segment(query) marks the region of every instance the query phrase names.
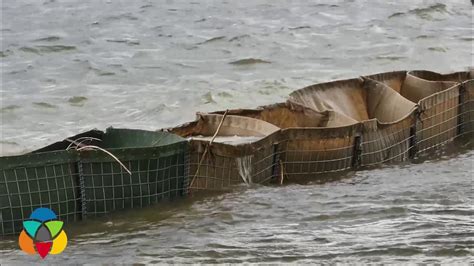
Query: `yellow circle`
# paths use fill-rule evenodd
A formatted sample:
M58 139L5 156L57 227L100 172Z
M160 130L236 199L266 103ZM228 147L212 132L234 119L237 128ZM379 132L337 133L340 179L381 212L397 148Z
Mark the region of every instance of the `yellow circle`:
M53 240L52 248L50 252L50 254L59 254L62 252L63 252L67 245L67 236L63 229L60 234Z

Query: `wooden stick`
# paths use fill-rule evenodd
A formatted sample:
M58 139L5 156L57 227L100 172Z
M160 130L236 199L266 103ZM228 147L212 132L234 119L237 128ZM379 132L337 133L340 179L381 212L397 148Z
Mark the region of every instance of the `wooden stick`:
M191 188L197 176L201 166L209 149L209 148L212 144L221 128L225 118L228 112L228 110L226 110L219 124L217 129L209 143L206 147L199 163L195 174L189 186Z
M209 146L212 145L212 144L221 128L221 127L223 124L225 118L227 114L228 110L226 110L220 122L216 131L211 140L209 144Z

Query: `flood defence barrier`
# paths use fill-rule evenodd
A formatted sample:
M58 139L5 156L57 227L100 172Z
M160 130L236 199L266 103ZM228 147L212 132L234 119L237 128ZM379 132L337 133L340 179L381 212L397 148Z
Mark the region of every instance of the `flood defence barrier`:
M91 130L26 154L0 158L0 235L17 234L21 229L21 223L36 207L47 207L53 209L62 221L76 221L123 209L138 208L196 193L205 193L211 191L229 191L235 186L257 184L281 183L318 178L323 174L351 170L408 160L434 150L460 136L471 137L474 132L474 72L470 71L442 74L422 70L387 72L350 79L315 84L292 92L287 101L255 108L218 111L210 113L198 113L195 120L176 127L151 131L124 129Z
M188 152L187 142L178 136L162 132L110 128L105 132L93 130L71 137L28 154L0 158L1 173L0 182L0 235L20 233L22 226L22 221L28 217L33 210L39 207L47 207L53 209L60 219L67 222L80 220L122 209L142 207L164 200L170 200L184 195L187 189L186 157Z

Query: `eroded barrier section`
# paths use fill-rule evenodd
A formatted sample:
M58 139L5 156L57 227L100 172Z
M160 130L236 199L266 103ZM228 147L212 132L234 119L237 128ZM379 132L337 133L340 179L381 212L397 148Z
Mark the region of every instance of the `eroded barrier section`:
M277 148L279 128L264 121L252 118L223 114L198 114L195 121L167 130L175 134L188 138L191 151L190 156L189 187L190 191L211 190L229 190L232 186L246 183L262 184L270 181L274 175L275 161L278 153Z
M356 123L356 121L333 111L326 110L324 111L318 111L294 102L287 101L285 102L262 106L252 109L238 109L212 112L211 114L223 114L226 112L232 115L248 117L254 118L268 122L282 129L291 128L326 127L334 127Z
M353 157L355 140L358 127L355 120L342 114L329 110L318 111L291 101L263 106L253 109L246 109L228 110L227 112L235 115L260 119L282 128L277 145L278 155L275 167L275 181L281 183L285 178L294 181L301 179L306 179L322 173L341 171L351 168ZM223 114L224 110L215 113Z

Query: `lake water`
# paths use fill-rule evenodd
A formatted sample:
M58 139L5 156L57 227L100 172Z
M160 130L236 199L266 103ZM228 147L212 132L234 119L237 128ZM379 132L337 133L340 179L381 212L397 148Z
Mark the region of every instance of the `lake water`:
M473 8L468 0L438 1L279 1L133 1L51 0L45 1L7 0L1 2L1 129L0 154L5 155L28 151L91 128L104 129L109 126L148 129L170 127L194 119L196 111L211 111L232 108L249 108L285 100L291 91L314 83L392 70L421 69L443 72L464 70L473 65ZM302 184L262 187L238 188L235 192L195 197L171 204L120 213L82 223L68 224L69 246L62 255L48 257L47 263L251 262L312 262L316 260L332 262L470 262L474 253L473 192L473 143L455 145L444 151L415 162L325 177ZM25 256L18 250L15 238L5 238L0 241L0 263L38 262L38 258Z

